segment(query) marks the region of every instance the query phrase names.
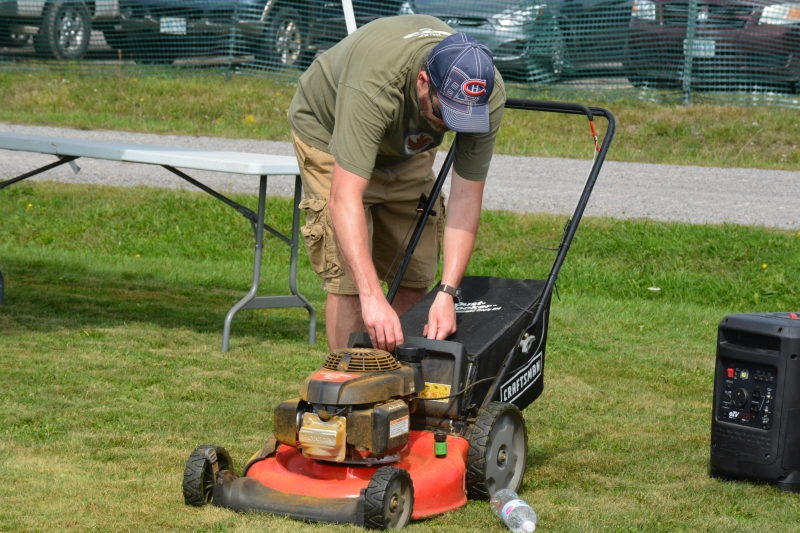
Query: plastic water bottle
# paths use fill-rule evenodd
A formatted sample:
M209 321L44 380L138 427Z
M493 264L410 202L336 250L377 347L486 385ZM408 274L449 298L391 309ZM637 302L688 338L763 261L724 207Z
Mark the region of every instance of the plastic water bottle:
M500 489L491 499L490 505L494 513L503 520L510 530L516 533L532 533L536 530L537 516L534 510L512 490L508 489Z

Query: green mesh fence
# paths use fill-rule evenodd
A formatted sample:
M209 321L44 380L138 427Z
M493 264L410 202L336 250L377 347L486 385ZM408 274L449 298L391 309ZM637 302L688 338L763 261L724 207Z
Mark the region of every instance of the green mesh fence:
M358 26L376 18L417 13L438 17L455 29L480 39L493 51L497 65L506 80L559 98L578 91L602 91L606 96L689 103L702 101L797 107L800 72L800 3L769 0L541 0L352 0ZM288 79L296 78L316 57L348 34L340 0L0 0L0 68L46 68L55 61L101 73L103 68L136 67L178 75L201 69Z

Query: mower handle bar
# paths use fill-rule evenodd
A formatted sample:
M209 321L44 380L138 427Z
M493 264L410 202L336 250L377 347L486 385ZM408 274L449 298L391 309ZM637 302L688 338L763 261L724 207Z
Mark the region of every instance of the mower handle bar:
M566 223L555 261L549 274L530 325L521 334L514 346L510 349L503 362L495 379L485 397L481 408L491 401L498 391L513 360L521 341L526 333L532 334L534 328L541 319L545 309L545 304L549 299L555 286L557 278L586 207L616 130L616 120L611 112L602 108L588 108L579 104L531 101L513 99L508 101L506 107L517 109L529 109L543 111L586 115L592 122L594 114L608 119L608 126L573 215Z
M514 358L518 346L524 335L532 332L535 326L542 318L546 304L554 289L557 278L586 207L616 130L616 121L612 113L603 108L590 107L575 103L519 99L507 99L504 108L558 113L583 115L587 117L594 132L593 120L596 115L606 118L608 126L597 153L575 210L571 218L567 220L557 252L556 258L547 279L530 325L525 329L514 346L505 357L500 369L484 399L482 407L492 400L504 378ZM454 160L456 143L454 140L436 179L429 197L425 199L423 209L401 263L395 275L387 296L389 303L393 301L428 218L441 191L444 182Z

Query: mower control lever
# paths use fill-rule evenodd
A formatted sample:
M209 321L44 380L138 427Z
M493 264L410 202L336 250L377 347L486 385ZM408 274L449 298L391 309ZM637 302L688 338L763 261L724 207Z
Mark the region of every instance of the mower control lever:
M417 213L424 213L425 207L428 202L428 198L423 192L420 197L419 203L416 209ZM428 211L431 216L437 216L436 210L431 209Z
M519 346L523 354L528 354L531 346L536 339L535 335L526 335L520 342Z

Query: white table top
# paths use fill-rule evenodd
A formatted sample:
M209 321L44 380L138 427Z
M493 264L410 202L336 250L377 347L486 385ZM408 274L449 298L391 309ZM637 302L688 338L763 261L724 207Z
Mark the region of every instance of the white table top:
M127 143L83 140L3 132L0 132L0 149L41 153L62 156L84 157L116 161L161 165L191 169L223 172L250 175L299 175L299 168L295 157L199 149Z

